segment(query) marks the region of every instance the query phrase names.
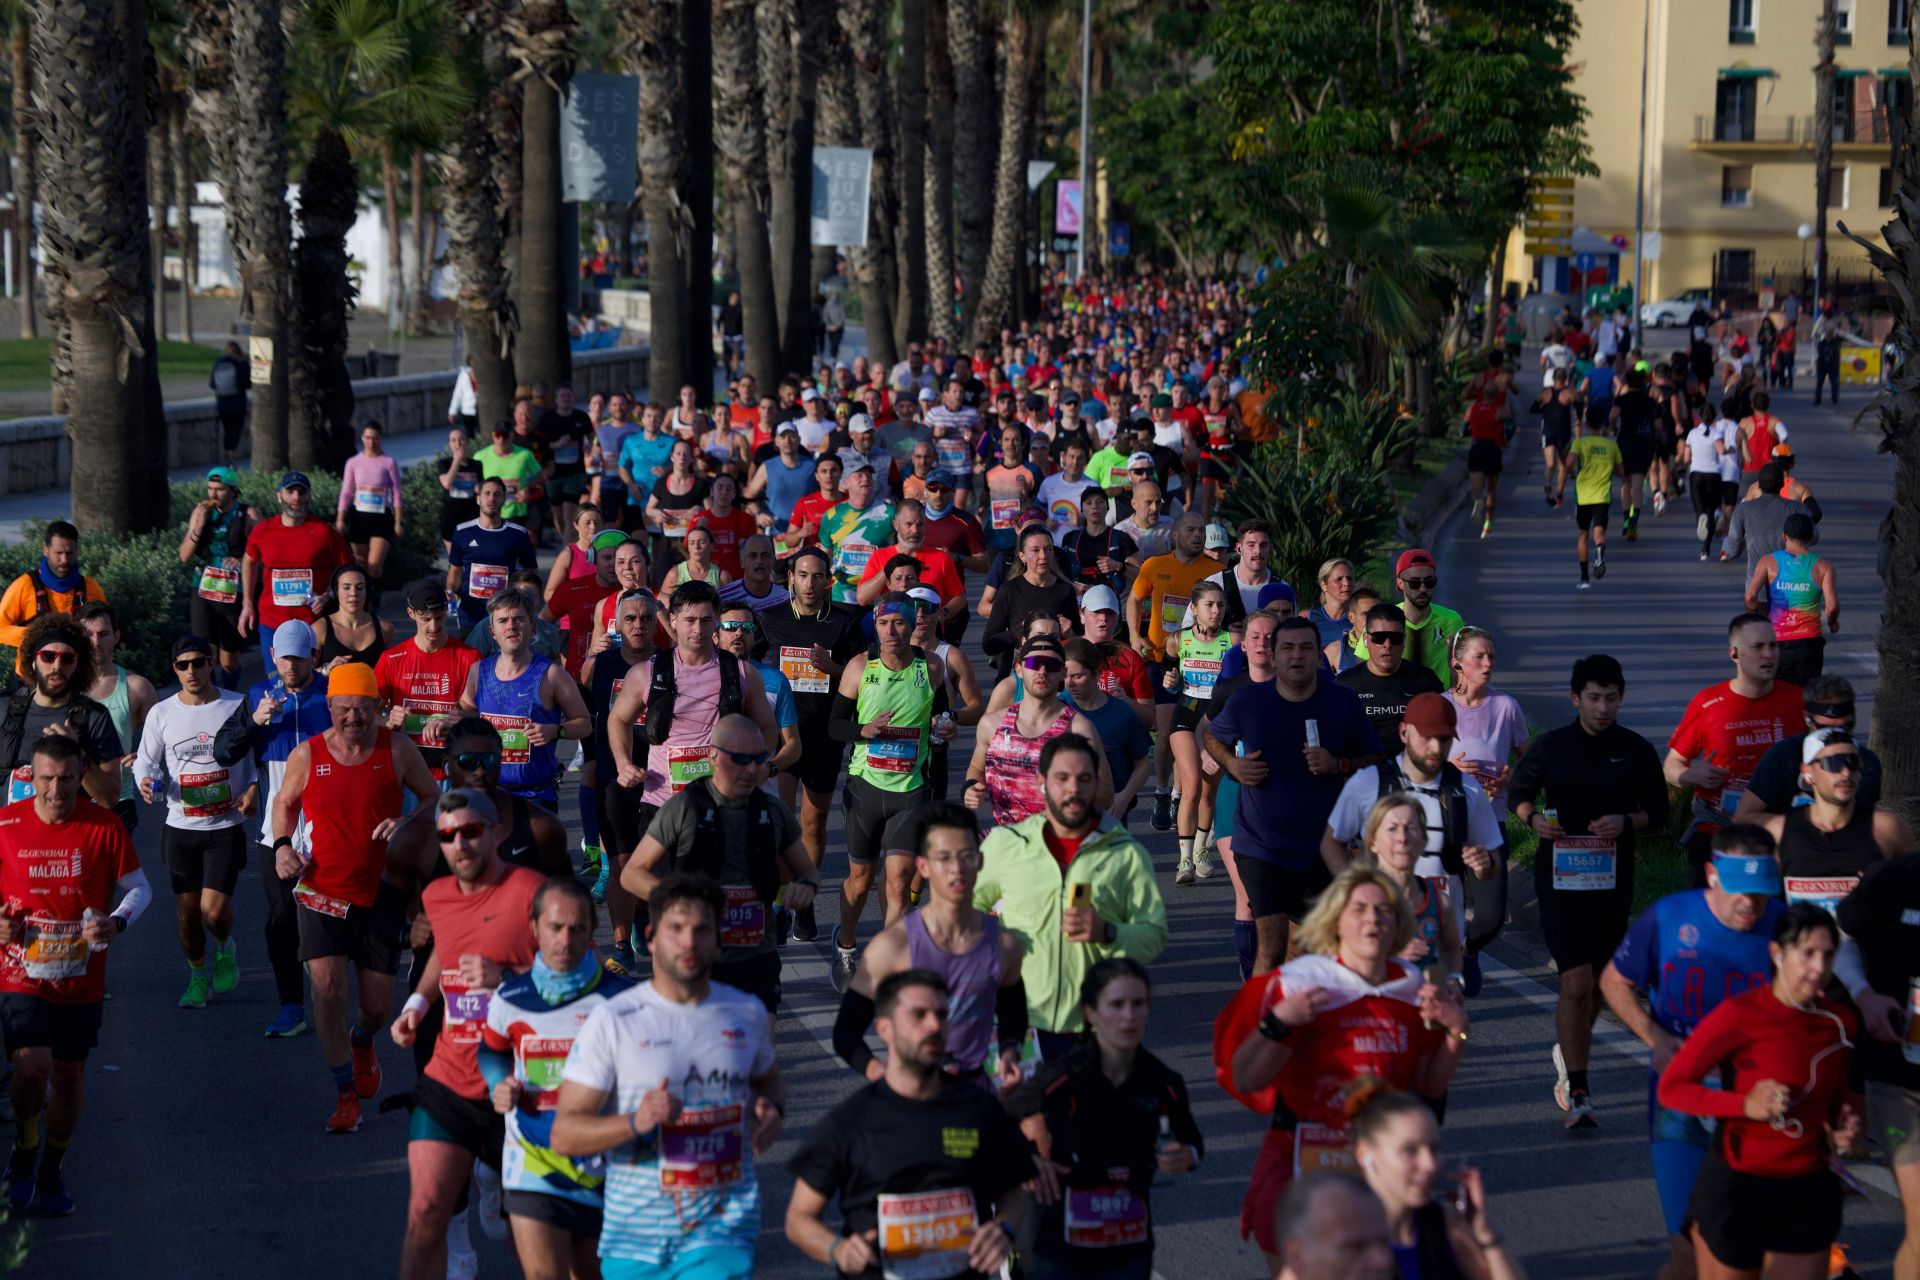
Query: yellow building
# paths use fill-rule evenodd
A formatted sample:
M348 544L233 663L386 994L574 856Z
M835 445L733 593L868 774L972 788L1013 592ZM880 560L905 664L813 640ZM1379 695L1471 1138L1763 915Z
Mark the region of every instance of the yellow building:
M1737 297L1776 283L1784 293L1813 271L1812 245L1797 233L1814 219L1815 28L1822 0L1580 0L1582 30L1573 50L1577 87L1590 111L1585 134L1600 177L1575 182L1572 225L1624 246L1616 260L1620 283L1632 283L1644 15L1648 25L1646 48L1645 228L1649 232L1644 301L1666 299L1697 288ZM1833 163L1829 217L1829 277L1858 283L1869 273L1864 252L1836 230L1838 221L1875 240L1890 215L1887 113L1908 111L1912 93L1906 62L1912 0L1838 0ZM1534 280L1548 293L1606 281L1580 278L1581 264L1601 276L1609 262L1599 255L1527 256L1523 235L1511 240L1508 279Z

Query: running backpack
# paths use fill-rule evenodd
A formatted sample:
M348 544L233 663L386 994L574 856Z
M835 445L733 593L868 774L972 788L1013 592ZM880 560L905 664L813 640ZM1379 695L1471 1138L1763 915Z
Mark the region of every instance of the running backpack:
M674 669L677 662L677 648L671 648L655 654L646 706L646 731L649 742L654 745L664 745L672 727L677 691ZM743 691L738 659L731 653L716 648L715 653L719 662L721 683L716 719L739 712L743 705Z

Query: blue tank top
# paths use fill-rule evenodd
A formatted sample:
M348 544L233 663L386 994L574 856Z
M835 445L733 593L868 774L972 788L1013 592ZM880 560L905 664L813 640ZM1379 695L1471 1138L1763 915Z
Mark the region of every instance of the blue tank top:
M501 787L510 793L552 803L555 779L558 773L556 743L532 746L526 732L534 724L560 724L560 710L543 706L538 698L541 682L553 660L534 654L526 671L512 681L502 681L496 674L497 658L486 658L477 664L478 678L476 705L480 715L500 731L502 739Z
M804 453L796 466L788 467L777 453L765 461L767 506L782 525L790 519L795 504L815 488L814 477L814 459Z
M1744 932L1727 927L1710 911L1705 890L1688 890L1664 897L1637 917L1613 957L1614 967L1635 986L1649 991L1652 1016L1666 1031L1680 1038L1686 1035L1721 1002L1770 980L1771 963L1767 945L1782 904L1772 899L1754 929Z
M973 948L960 956L947 953L928 936L921 911L915 910L905 917L910 967L930 969L944 977L949 989L950 1006L947 1033L947 1069L970 1073L980 1068L994 1047L995 1015L1000 976L999 922L995 917L983 914L981 938Z

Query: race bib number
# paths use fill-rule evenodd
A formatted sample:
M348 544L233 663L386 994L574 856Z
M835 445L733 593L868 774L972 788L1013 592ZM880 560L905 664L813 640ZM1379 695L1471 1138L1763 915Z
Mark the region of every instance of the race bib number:
M812 662L811 647L791 646L781 646L779 653L779 668L795 693L828 693L830 688L828 675Z
M677 1121L660 1126L660 1177L662 1190L711 1190L740 1181L744 1166L743 1153L742 1108L737 1105L683 1110Z
M197 586L197 593L200 598L219 604L234 604L239 601L240 577L238 571L209 565L202 568Z
M666 537L674 539L684 539L698 510L691 508L678 510L661 507L661 531Z
M869 767L882 772L911 775L917 767L920 748L921 730L915 727L887 725L875 729L876 736L867 743L867 763Z
M1295 1131L1293 1170L1296 1179L1304 1174L1326 1171L1353 1171L1356 1167L1350 1130L1303 1122Z
M386 514L390 509L390 492L384 488L356 487L354 501L354 508L358 513L377 515Z
M765 925L766 913L765 905L751 886L745 885L724 885L725 908L720 935L722 946L755 947L764 943L766 933Z
M221 769L203 773L183 774L179 781L183 816L191 818L209 818L221 816L232 810L234 806L228 770Z
M352 904L343 899L321 894L303 882L296 886L293 895L298 904L319 914L338 919L346 919Z
M8 804L32 798L34 794L32 779L32 765L20 765L11 772L8 782Z
M1594 836L1565 836L1555 840L1552 865L1552 887L1557 891L1580 892L1613 890L1617 884L1617 849L1613 839Z
M305 608L312 597L313 575L311 569L272 569L270 573L270 592L273 604L281 608Z
M1189 596L1168 594L1162 597L1161 614L1163 632L1170 633L1179 631L1189 602Z
M454 499L469 500L475 498L477 493L477 480L469 473L456 473L449 481L448 496Z
M505 491L505 498L508 503L516 502L521 497L522 483L518 477L508 476L502 478Z
M88 966L89 949L83 934L83 922L54 919L50 917L29 915L25 923L22 954L25 973L29 978L47 980L75 978L84 975Z
M440 984L445 1006L443 1038L453 1044L480 1044L490 999L490 990L471 989L461 980L459 970L442 968Z
M849 540L839 548L837 558L839 562L838 571L844 577L857 580L864 572L875 551L875 545L864 540Z
M553 462L559 466L572 466L580 464L582 460L581 448L577 445L556 447L553 451Z
M878 1199L879 1242L882 1256L882 1274L889 1280L942 1280L968 1271L968 1252L977 1218L972 1192L964 1188L950 1191L907 1194L882 1194Z
M556 1108L563 1070L572 1042L572 1037L528 1037L521 1040L519 1047L520 1078L523 1086L521 1100L523 1105L540 1112L550 1112Z
M1216 446L1222 446L1230 443L1230 432L1227 419L1224 415L1219 417L1210 416L1206 418L1207 435L1210 443Z
M708 746L671 746L667 748L668 777L672 794L677 794L693 781L711 776L713 771L714 747Z
M1789 904L1808 903L1818 906L1831 914L1837 911L1838 906L1858 885L1858 876L1803 877L1787 875L1784 879L1784 895Z
M501 764L524 765L530 763L532 745L529 733L532 722L524 717L493 715L482 713L483 717L499 731L501 739Z
M990 496L989 508L991 527L998 530L1009 530L1015 527L1022 501L1017 497Z
M508 566L473 564L469 567L468 582L468 594L476 600L489 600L507 588L509 576Z
M434 716L458 716L458 703L409 697L403 700L403 713L402 732L418 741L424 731L428 721Z
M972 457L967 440L962 436L948 436L935 441L936 457L940 468L959 474L971 472Z
M1209 698L1218 679L1222 664L1218 660L1204 659L1184 659L1181 666L1183 679L1188 695L1197 698Z
M1110 1248L1144 1243L1148 1237L1148 1207L1145 1200L1136 1196L1124 1185L1109 1185L1095 1188L1068 1189L1065 1203L1064 1234L1067 1245L1086 1248ZM1123 1174L1125 1170L1108 1171Z

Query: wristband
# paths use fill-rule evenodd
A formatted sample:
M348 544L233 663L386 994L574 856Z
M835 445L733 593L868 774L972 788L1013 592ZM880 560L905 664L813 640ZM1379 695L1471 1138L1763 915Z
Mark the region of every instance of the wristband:
M109 917L112 921L116 929L116 933L124 933L128 927L130 922L127 917L118 914L114 914Z
M1280 1018L1270 1009L1261 1019L1257 1028L1261 1035L1276 1043L1283 1042L1295 1029Z
M403 1006L402 1014L411 1013L419 1013L423 1015L430 1009L430 1001L424 996L416 992L408 997Z
M280 836L275 839L272 846L272 852L276 853L283 847L291 847L293 843L291 836Z

